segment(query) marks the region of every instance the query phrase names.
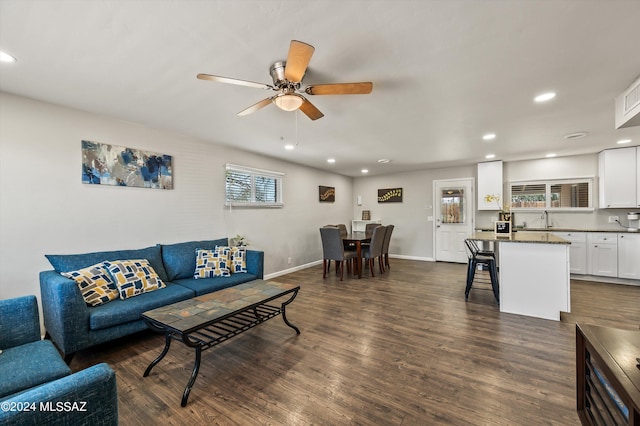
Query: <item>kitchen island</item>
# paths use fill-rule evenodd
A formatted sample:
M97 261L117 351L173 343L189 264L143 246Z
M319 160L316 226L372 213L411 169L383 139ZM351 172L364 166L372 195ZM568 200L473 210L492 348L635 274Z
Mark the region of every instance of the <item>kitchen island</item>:
M500 307L501 312L511 313L559 321L561 312L570 312L570 299L569 242L548 232L526 232L520 231L507 236L497 236L492 232L476 232L469 238L486 243L495 245L499 271Z

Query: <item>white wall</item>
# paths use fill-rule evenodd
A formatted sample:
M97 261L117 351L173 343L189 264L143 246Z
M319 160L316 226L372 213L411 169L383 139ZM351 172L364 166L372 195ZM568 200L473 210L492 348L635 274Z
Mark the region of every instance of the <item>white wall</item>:
M475 166L454 167L387 175L355 178L353 193L355 197L361 194L363 201L362 206L356 206L354 197L354 209L353 214L355 218L361 218L362 210L371 210L371 219L381 219L383 224L391 224L395 225L390 246L390 253L404 257L428 260L434 260L433 245L433 222L428 221L428 217L434 215L433 202L433 181L443 179L472 178L476 175ZM377 190L385 188L403 188L403 203L377 203Z
M44 255L147 247L154 244L245 235L254 249L265 251L265 274L273 274L321 259L322 253L318 228L327 223L349 223L352 217L353 199L351 178L256 155L168 132L24 98L0 92L0 299L29 294L40 295L38 271L52 269ZM82 139L173 155L174 190L167 190L86 185L81 183L81 144ZM284 172L284 209L229 209L224 207L223 167L226 162ZM318 185L335 186L336 203L318 203Z

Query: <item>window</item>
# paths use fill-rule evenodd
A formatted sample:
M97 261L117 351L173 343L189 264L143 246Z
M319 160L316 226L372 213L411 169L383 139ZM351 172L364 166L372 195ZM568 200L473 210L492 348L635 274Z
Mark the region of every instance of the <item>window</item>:
M446 188L442 190L440 200L441 222L447 224L465 223L464 212L464 188Z
M593 210L592 197L592 187L593 179L589 178L583 178L581 179L576 179L518 182L511 182L510 186L511 192L511 209L516 210Z
M282 183L283 173L257 169L248 167L227 164L225 172L225 190L226 200L225 205L230 206L252 206L283 207L282 192Z

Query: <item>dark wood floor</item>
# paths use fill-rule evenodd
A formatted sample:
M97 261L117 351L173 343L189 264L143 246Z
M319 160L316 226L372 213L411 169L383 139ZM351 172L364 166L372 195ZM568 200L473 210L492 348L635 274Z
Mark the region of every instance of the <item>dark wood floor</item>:
M473 288L468 302L464 302L465 265L391 259L392 269L381 276L339 279L332 275L323 281L321 265L281 277L277 281L301 284L301 291L287 312L288 319L302 330L299 336L278 317L203 354L201 369L186 408L180 408L180 398L193 366L193 352L174 342L168 355L147 378L141 377L146 367L160 352L164 343L162 336L146 332L78 353L70 366L76 371L98 362L108 362L117 373L120 424L125 425L169 424L270 425L332 425L351 424L374 425L576 425L580 423L575 411L575 322L584 322L637 330L640 323L640 287L572 281L572 312L559 322L500 313L489 289Z

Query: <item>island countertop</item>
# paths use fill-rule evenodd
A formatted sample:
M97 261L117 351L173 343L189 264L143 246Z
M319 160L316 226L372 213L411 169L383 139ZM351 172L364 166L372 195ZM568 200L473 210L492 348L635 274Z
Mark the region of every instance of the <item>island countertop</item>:
M513 233L509 236L496 236L494 232L476 232L472 234L471 239L481 241L507 242L522 243L532 243L555 244L564 244L569 245L571 242L555 235L549 232L533 232L519 231L515 233Z

